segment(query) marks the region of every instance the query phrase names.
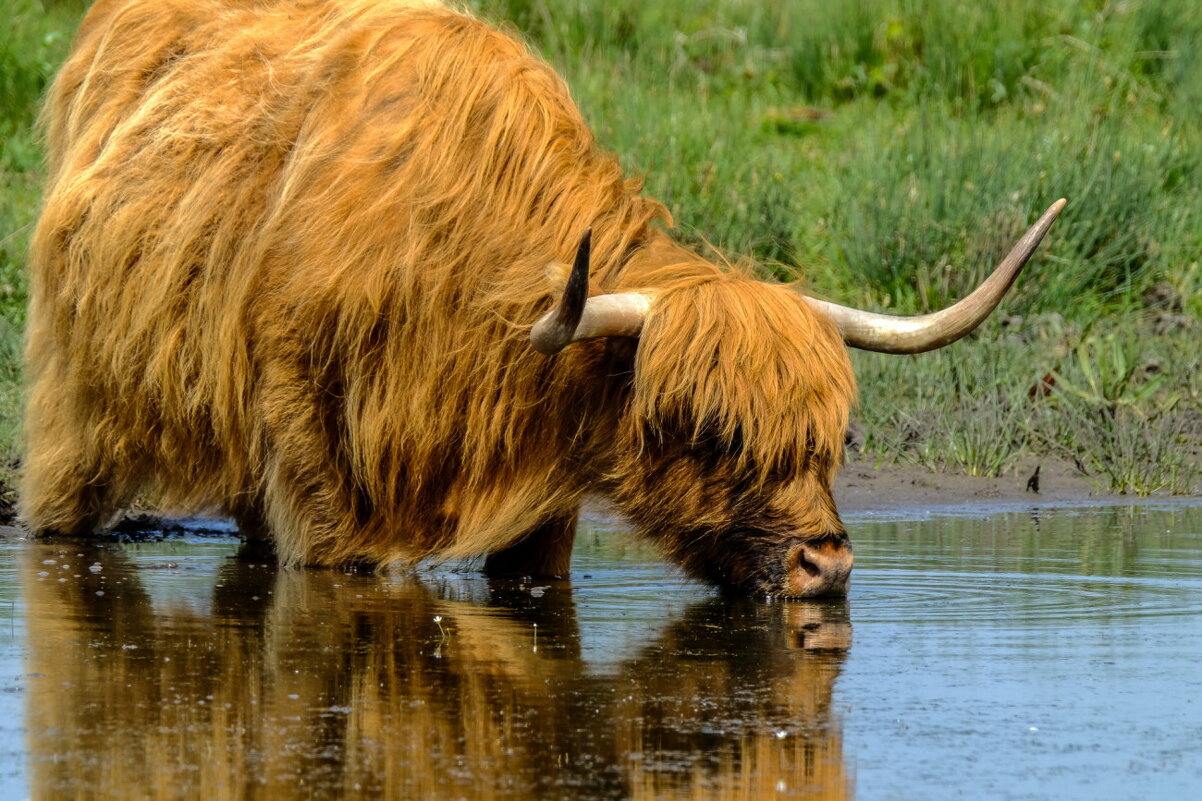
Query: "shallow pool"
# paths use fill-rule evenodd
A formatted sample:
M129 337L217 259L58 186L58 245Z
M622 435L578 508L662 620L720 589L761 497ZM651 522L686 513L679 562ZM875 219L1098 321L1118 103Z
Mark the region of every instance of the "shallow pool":
M804 603L731 600L686 579L601 514L583 522L570 583L489 581L465 565L383 577L327 571L286 571L234 557L240 545L228 531L208 524L156 541L92 546L0 539L0 798L528 798L1068 798L1193 797L1202 781L1202 506L1165 504L1028 511L909 520L881 516L848 518L858 560L847 602Z

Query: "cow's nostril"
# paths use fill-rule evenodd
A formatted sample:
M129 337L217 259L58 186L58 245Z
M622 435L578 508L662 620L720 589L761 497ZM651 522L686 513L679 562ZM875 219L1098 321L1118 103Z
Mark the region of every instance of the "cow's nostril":
M819 567L807 558L807 552L804 546L798 549L797 554L798 566L812 577L818 576L821 572Z

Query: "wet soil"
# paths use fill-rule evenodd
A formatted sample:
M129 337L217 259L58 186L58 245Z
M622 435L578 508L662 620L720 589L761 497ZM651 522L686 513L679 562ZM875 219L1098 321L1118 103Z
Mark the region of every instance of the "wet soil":
M1106 503L1121 500L1122 496L1099 492L1093 483L1070 463L1057 460L1022 459L1008 474L993 478L988 478L936 472L913 465L878 465L869 459L857 459L844 465L836 479L836 501L841 514L854 514L863 512L947 510L962 506L966 512L978 507L1001 511L1010 508L1052 504ZM1039 471L1035 492L1031 479L1038 467Z

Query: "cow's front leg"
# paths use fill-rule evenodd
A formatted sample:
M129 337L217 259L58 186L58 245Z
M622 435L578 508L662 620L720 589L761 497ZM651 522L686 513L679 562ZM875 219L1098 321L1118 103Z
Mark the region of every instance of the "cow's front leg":
M490 554L486 559L484 571L487 575L496 577L511 576L530 576L544 578L556 577L563 578L568 576L577 523L577 514L573 514L546 522L512 545L504 549Z

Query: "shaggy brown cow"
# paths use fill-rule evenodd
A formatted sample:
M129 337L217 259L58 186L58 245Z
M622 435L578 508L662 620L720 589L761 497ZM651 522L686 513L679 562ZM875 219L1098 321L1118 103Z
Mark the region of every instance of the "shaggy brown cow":
M21 512L34 531L85 534L103 528L139 492L174 510L220 507L248 530L268 532L284 564L384 563L485 554L492 573L566 573L578 506L587 492L608 494L641 531L659 540L691 573L746 592L802 596L843 592L853 559L830 493L855 388L845 344L904 353L934 348L969 332L996 304L1061 207L1051 209L986 284L966 300L929 318L896 320L810 300L787 286L760 283L684 250L653 224L668 216L596 146L561 80L518 41L458 11L406 0L100 0L90 11L46 103L50 179L35 236L27 361L31 378ZM560 310L534 326L555 300L544 266L575 254L578 262Z

